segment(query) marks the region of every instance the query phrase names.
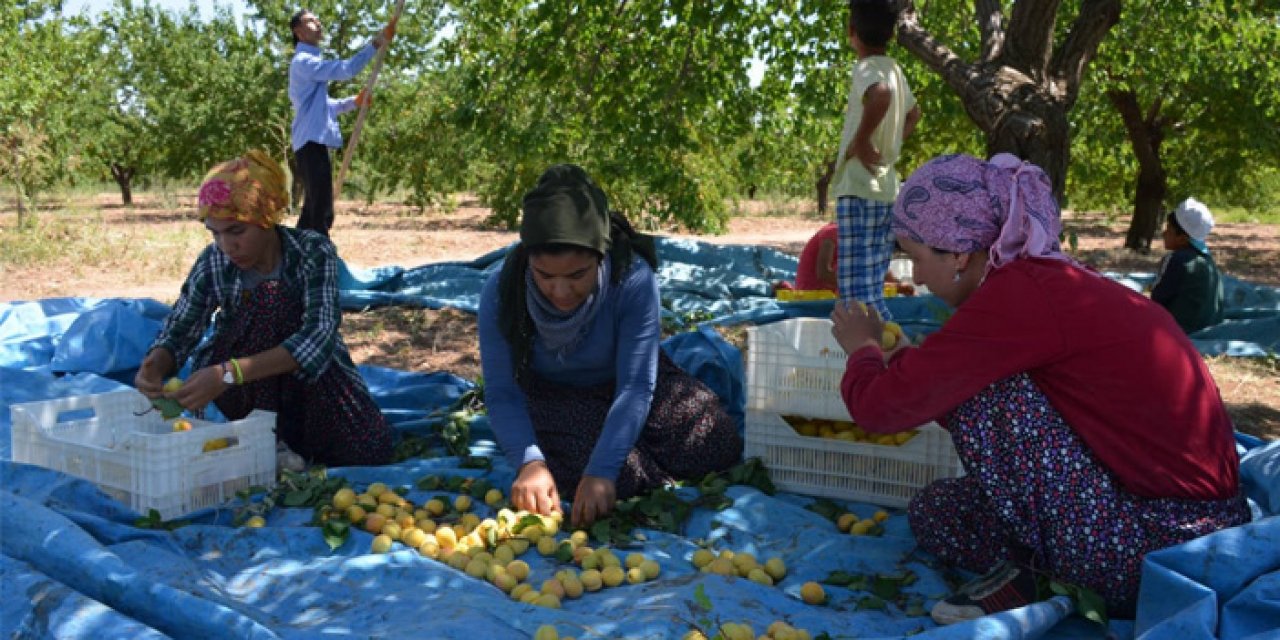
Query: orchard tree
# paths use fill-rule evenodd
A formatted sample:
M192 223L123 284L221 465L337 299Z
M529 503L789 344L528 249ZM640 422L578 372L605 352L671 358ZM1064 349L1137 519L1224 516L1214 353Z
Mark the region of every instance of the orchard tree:
M903 0L898 27L898 42L937 73L960 99L967 114L985 135L987 156L1006 151L1041 166L1050 177L1060 202L1064 194L1071 144L1069 115L1080 94L1090 62L1105 36L1120 18L1121 0L1080 0L1066 5L1076 11L1068 26L1060 27L1059 21L1068 18L1062 0L1028 0L1006 4L996 0L974 0L970 29L947 34L926 28L926 22L938 29L953 28L953 17L966 3L953 1L933 2L918 10L913 0Z
M1280 166L1280 102L1277 98L1280 70L1274 54L1280 47L1280 14L1258 4L1219 0L1191 4L1158 0L1130 4L1112 42L1104 45L1095 64L1100 91L1113 108L1137 166L1133 186L1132 216L1124 247L1146 252L1163 223L1162 212L1175 201L1192 195L1245 193L1253 168Z
M147 174L191 181L217 162L239 155L251 148L262 148L282 159L287 148L288 112L283 66L257 33L239 24L226 7L217 8L209 20L202 19L194 6L181 13L169 12L147 3L119 0L110 13L101 16L100 25L105 72L86 83L91 89L83 92L83 119L92 125L84 149L105 167L119 186L124 204L131 203L132 180Z
M51 0L22 0L0 5L0 59L6 67L0 77L0 173L13 188L21 225L26 207L39 191L47 189L68 176L75 169L76 159L67 147L68 123L64 109L68 101L72 79L86 68L89 60L79 56L70 41L77 25L59 15L59 3Z
M561 161L582 164L610 194L612 204L649 228L674 223L713 230L721 228L727 217L726 197L741 190L734 164L733 144L752 129L748 63L753 53L752 32L763 25L763 4L725 0L614 0L610 2L525 3L512 0L472 0L455 3L454 33L441 41L441 67L454 78L444 86L457 87L454 113L440 119L451 124L474 155L463 170L473 172L482 199L493 208L495 218L508 225L516 224L521 196L547 166Z

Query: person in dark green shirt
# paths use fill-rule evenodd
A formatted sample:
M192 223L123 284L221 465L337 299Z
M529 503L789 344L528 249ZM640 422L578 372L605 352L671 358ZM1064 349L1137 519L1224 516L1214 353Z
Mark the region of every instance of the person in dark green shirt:
M1220 272L1204 240L1215 225L1212 216L1206 206L1193 198L1189 198L1168 214L1162 236L1165 248L1171 252L1163 259L1151 293L1152 300L1169 310L1182 329L1189 334L1223 321L1223 289Z

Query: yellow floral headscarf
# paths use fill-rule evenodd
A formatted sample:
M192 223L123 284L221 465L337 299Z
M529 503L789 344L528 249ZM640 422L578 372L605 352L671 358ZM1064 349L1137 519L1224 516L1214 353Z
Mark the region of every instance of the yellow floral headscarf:
M285 175L281 167L264 152L259 150L251 150L242 157L216 165L206 176L199 191L197 217L201 220L211 217L224 220L229 219L255 224L267 230L280 223L285 214L288 203L288 193Z

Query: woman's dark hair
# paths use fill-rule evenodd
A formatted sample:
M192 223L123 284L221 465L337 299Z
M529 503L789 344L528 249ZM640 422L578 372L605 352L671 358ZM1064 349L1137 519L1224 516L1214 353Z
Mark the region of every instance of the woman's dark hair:
M294 30L301 22L304 15L311 13L308 9L299 9L290 19L289 23L290 31L294 46L296 47L299 41Z
M881 48L885 47L893 36L898 14L891 0L849 0L848 7L849 12L848 26L862 42L871 47Z

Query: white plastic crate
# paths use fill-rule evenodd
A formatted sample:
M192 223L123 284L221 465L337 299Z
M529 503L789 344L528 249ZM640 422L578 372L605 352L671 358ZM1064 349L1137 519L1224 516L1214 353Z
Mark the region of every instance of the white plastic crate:
M892 507L904 507L920 489L937 479L962 476L964 472L948 433L935 423L924 424L912 439L901 445L893 446L800 435L778 414L748 410L746 421L745 455L762 459L775 485L783 490L806 495L869 503Z
M749 328L746 375L747 410L848 421L852 420L839 391L847 356L831 334L831 320L821 318L796 318Z
M236 491L255 485L271 486L276 479L275 413L256 409L243 419L223 424L191 419L192 431L173 432L172 421L164 421L156 411L135 415L151 406L147 398L135 390L129 389L107 393L12 405L12 460L42 466L92 481L106 493L143 515L153 508L166 520L234 499ZM235 438L237 442L227 448L203 452L205 442L219 438Z

